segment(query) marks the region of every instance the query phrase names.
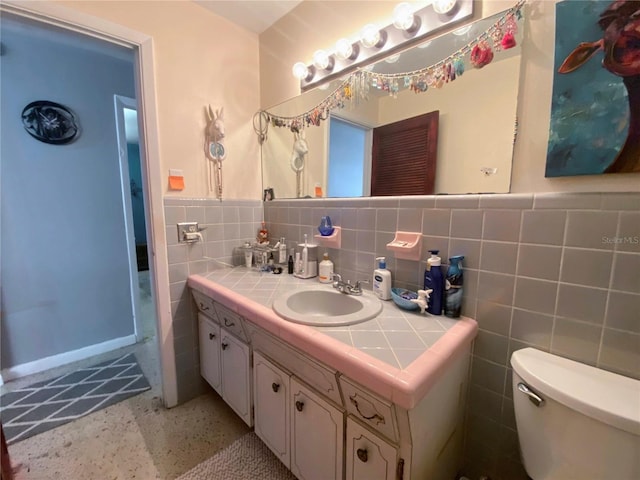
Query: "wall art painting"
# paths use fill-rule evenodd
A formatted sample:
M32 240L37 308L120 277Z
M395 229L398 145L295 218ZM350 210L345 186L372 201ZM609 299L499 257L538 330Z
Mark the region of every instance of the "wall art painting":
M553 177L610 173L640 172L640 2L629 0L604 1L600 0L566 0L556 4L556 35L551 120L545 177Z

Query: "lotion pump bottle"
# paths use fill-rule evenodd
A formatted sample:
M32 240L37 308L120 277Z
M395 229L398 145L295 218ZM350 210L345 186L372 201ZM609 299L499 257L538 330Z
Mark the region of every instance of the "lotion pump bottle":
M333 278L333 270L334 264L329 258L328 252L324 252L323 260L319 264L319 283L331 283Z
M429 295L427 310L431 315L442 315L442 310L444 287L444 279L441 268L441 257L438 256L439 250L429 250L431 257L427 261L427 266L424 275L424 290L432 290L430 297Z
M386 261L385 257L377 257L376 260L378 263L378 268L374 270L373 277L373 293L382 300L391 300L391 286L392 280L390 271L386 269Z

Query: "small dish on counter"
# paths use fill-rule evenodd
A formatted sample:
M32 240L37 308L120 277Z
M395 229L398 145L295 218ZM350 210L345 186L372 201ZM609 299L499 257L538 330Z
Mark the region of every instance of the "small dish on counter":
M392 298L396 305L403 309L408 310L415 310L419 309L419 305L415 302L411 302L411 299L417 299L418 297L417 293L403 288L393 287L391 291Z

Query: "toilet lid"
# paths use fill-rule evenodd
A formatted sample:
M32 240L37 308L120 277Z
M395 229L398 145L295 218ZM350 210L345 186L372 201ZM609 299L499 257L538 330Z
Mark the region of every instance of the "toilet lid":
M511 358L512 369L535 391L585 415L633 434L640 435L640 381L590 366L532 348L526 348L514 352Z

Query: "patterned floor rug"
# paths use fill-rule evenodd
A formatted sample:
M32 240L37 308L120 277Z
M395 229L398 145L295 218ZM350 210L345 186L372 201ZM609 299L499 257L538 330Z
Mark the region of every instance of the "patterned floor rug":
M148 390L150 386L138 364L134 354L130 353L114 360L110 360L94 366L77 370L59 377L7 393L0 397L0 416L8 445L17 442L74 420Z
M250 432L237 440L226 448L179 477L177 480L253 480L257 479L264 480L296 480L296 478L254 433Z

